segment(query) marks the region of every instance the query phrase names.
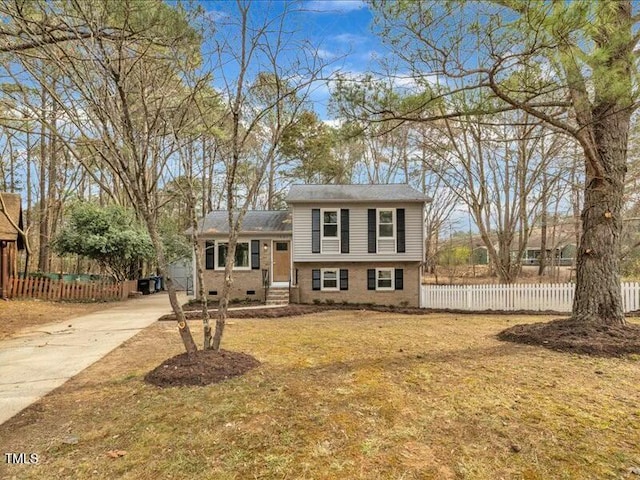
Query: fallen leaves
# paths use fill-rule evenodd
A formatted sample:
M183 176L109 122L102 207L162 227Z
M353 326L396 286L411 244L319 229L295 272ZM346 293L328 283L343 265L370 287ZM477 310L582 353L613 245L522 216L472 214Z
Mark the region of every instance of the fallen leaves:
M126 451L122 450L109 450L106 455L111 458L119 458L124 456L128 453Z

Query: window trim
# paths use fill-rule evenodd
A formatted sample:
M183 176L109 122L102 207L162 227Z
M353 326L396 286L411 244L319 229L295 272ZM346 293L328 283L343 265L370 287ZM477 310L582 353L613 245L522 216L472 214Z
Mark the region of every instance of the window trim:
M319 270L321 274L320 277L320 291L340 291L340 268L323 268ZM325 272L335 272L336 287L325 287L324 283L325 279Z
M376 268L375 285L377 291L395 291L395 268ZM383 271L390 272L391 287L379 287L379 273Z
M326 239L338 240L340 243L340 229L341 225L340 218L340 208L321 208L320 211L320 220L321 240ZM324 228L325 224L324 217L325 212L336 212L336 236L325 236L324 232ZM335 225L331 223L327 225Z
M247 244L248 258L248 266L245 267L241 266L236 266L234 258L234 262L233 271L251 271L251 240L242 241L238 241L236 247L236 254L238 245L243 244ZM215 261L216 270L224 270L226 265L220 265L221 256L219 253L219 247L226 244L228 249L228 241L223 242L221 241L216 241L215 250L216 254Z
M376 231L378 243L380 239L389 240L396 240L397 221L396 208L376 208ZM390 211L392 214L392 223L391 221L392 229L392 236L382 236L380 233L380 225L381 227L380 218L380 213L384 211ZM381 225L388 225L388 223L385 223Z

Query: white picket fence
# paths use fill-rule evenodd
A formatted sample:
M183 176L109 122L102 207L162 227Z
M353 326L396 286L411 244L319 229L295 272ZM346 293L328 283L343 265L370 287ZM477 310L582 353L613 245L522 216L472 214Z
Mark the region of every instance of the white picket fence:
M440 285L421 285L420 305L422 308L473 311L493 310L498 311L515 311L520 310L570 312L572 308L575 284L535 284L461 285L446 286ZM623 308L625 312L640 310L640 283L622 283Z

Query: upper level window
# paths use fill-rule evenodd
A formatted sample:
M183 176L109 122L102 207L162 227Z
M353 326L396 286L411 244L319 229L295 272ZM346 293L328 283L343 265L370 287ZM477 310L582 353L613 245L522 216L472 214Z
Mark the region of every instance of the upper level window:
M234 269L250 269L250 250L248 242L238 242L236 246ZM226 264L228 247L228 243L218 243L218 262L217 266L222 269L224 269Z
M395 213L393 209L379 209L378 212L378 236L381 238L394 238L394 213Z
M323 210L323 237L328 238L326 237L337 238L338 236L338 210Z

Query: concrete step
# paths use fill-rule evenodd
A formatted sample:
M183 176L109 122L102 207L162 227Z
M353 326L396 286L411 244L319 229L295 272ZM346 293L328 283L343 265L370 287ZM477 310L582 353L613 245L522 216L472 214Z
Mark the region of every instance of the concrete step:
M272 288L267 291L266 305L289 305L289 288Z

